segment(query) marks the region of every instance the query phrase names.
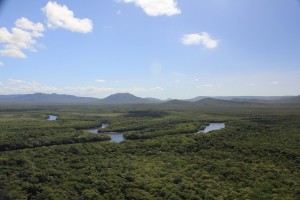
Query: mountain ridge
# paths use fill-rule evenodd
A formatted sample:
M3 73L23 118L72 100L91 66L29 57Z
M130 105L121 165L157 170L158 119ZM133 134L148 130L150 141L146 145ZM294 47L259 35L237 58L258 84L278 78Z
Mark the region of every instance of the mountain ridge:
M129 93L118 93L110 95L102 99L90 97L81 97L73 95L51 93L53 94L39 93L32 94L20 94L4 95L0 95L0 103L21 104L86 104L105 105L110 104L114 105L119 104L154 104L152 103L167 105L181 105L185 104L189 105L202 103L203 104L210 103L208 104L227 103L262 103L266 102L283 103L300 103L300 96L220 96L214 97L198 96L191 99L184 99L180 100L176 99L171 99L163 100L155 98L148 97L146 98L142 98Z
M34 93L32 94L28 94L8 95L0 95L0 102L3 103L15 103L36 104L62 104L66 103L71 104L85 103L92 102L97 100L96 98L88 97L80 97L72 95L62 94L58 94L54 93L50 94L42 93Z
M149 100L150 99L138 97L129 93L117 93L115 94L109 95L109 96L103 99L100 99L100 102L107 104L138 104L149 103L153 103L153 101Z

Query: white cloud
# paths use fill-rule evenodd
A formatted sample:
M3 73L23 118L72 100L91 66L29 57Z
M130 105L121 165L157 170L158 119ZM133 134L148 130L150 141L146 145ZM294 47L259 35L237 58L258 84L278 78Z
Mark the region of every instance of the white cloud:
M274 85L276 85L280 83L277 81L272 81L274 82L270 82Z
M15 25L10 31L5 27L0 27L0 43L2 43L4 48L0 50L0 56L3 56L19 58L25 58L27 57L23 50L28 50L36 52L36 47L42 48L46 47L42 44L37 44L35 38L42 37L45 30L45 26L41 23L33 23L28 18L23 17L16 20ZM77 32L86 33L92 31L92 24L91 20L86 18L82 19L75 18L73 12L66 7L58 4L54 2L49 1L47 5L42 9L46 15L48 20L48 26L53 28L58 27L64 28L72 31Z
M27 82L23 80L13 79L8 79L9 83L12 84L22 84Z
M19 19L15 22L16 27L24 30L32 31L32 35L35 37L39 37L44 35L41 33L45 31L44 25L43 27L43 24L39 23L34 23L29 20L26 18L23 17Z
M200 80L197 78L195 79L193 80L197 82Z
M27 57L21 50L16 48L17 49L13 49L11 46L11 49L8 49L0 50L0 56L14 57L17 58L25 58Z
M105 83L106 81L105 80L97 79L96 82L99 83Z
M175 0L121 0L122 2L129 3L133 3L137 6L142 8L146 14L150 15L151 16L156 16L165 15L170 16L181 13L181 11L177 6L177 1Z
M0 62L0 67L3 67L4 65L4 63L2 62Z
M4 27L0 28L0 42L5 43L11 42L10 41L12 37L11 33Z
M161 92L165 90L163 87L158 86L156 87L150 88L151 91L156 91Z
M0 50L0 56L4 56L20 58L26 58L26 56L23 52L23 50L25 50L36 51L35 47L36 43L35 37L39 37L43 36L44 28L42 24L40 23L34 23L30 21L26 18L19 18L15 23L16 27L12 28L11 32L7 30L8 29L4 27L0 28L0 43L4 43L4 49Z
M47 22L48 27L53 28L59 27L62 28L69 30L73 32L87 33L92 31L93 27L92 22L90 19L86 18L81 19L74 17L74 14L67 6L58 4L59 3L49 1L45 7L41 9L45 14L47 18Z
M190 34L185 34L181 39L181 43L185 45L203 45L207 48L212 49L217 47L218 45L218 40L216 40L212 39L210 35L208 33L204 32L201 34L196 33Z
M254 83L251 83L248 85L253 87L257 85Z

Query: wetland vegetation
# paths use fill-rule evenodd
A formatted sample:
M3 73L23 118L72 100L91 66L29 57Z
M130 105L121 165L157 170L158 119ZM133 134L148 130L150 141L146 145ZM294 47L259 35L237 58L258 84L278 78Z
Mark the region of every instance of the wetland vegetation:
M297 199L299 195L299 172L300 104L249 104L225 105L224 103L214 104L207 103L199 106L158 105L102 106L21 106L0 106L0 193L0 197L6 199L171 199ZM90 133L84 130L95 128L107 123L111 125L98 130L101 132L122 132L127 140L120 143L104 142L110 140L109 135ZM226 128L206 133L194 134L212 122L226 123ZM60 117L55 121L47 121L48 113L54 113Z

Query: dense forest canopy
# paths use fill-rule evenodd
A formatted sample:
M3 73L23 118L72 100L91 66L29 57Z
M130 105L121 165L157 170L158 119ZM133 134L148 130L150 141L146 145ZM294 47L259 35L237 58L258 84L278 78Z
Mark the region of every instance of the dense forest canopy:
M3 199L196 199L295 199L299 196L300 108L300 104L240 104L230 107L222 103L218 105L199 105L194 107L154 105L122 106L109 107L103 106L20 106L0 106L0 172L0 192ZM86 133L85 129L99 127L103 122L111 125L99 132L115 131L124 133L127 140L121 143L104 142L110 138L103 134ZM194 134L197 130L202 129L210 122L225 122L227 128L206 133ZM53 113L59 116L58 121L47 121L48 115Z

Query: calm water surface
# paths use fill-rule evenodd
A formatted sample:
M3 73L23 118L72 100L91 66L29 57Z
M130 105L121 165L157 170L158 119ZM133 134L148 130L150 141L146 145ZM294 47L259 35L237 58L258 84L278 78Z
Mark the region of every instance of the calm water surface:
M53 115L49 115L49 118L46 120L52 121L56 121L58 117L59 116Z
M205 129L198 132L199 133L206 133L210 131L217 130L225 128L225 123L210 123Z
M113 132L103 133L98 133L98 130L104 128L108 127L110 125L108 124L102 124L102 126L98 128L90 129L85 130L85 131L96 134L105 134L111 137L111 142L115 142L119 143L123 141L125 141L124 134L122 133ZM225 128L225 123L210 123L205 129L198 132L199 133L206 133L210 131L217 130L224 128Z
M102 128L105 128L109 126L109 124L102 124L102 126L98 128L92 129L90 129L84 130L91 133L99 134L103 134L107 135L111 137L111 141L110 139L111 142L115 142L119 143L123 141L125 141L124 134L122 133L113 132L103 133L98 133L98 130Z

